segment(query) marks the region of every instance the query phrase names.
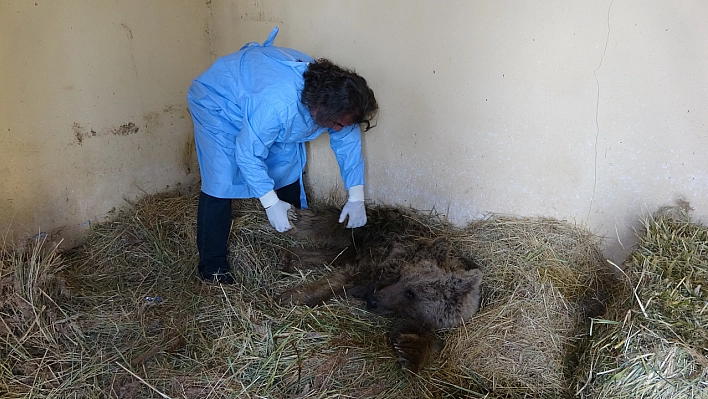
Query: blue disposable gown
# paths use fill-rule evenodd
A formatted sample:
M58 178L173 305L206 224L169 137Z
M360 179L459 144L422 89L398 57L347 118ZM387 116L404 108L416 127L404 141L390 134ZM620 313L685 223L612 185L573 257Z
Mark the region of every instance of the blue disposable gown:
M202 191L217 198L246 198L261 197L271 190L281 188L302 178L306 160L305 143L329 130L314 123L308 109L299 101L304 84L303 74L312 58L298 51L271 45L279 28L275 28L263 44L248 43L240 51L220 58L207 70L193 81L188 93L188 101L194 124L196 147L202 180ZM364 165L361 149L361 133L358 125L351 125L337 132L329 131L330 145L335 154L346 189L352 186L364 184ZM307 206L303 188L301 192L302 207Z

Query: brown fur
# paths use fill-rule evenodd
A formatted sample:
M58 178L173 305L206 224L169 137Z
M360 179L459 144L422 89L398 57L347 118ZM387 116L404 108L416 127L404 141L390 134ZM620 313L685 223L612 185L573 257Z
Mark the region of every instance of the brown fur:
M336 267L332 273L316 281L299 285L279 295L277 299L281 304L318 305L337 295L346 295L367 300L367 308L375 313L405 318L411 321L391 334L392 344L403 367L415 372L437 354L432 329L455 327L471 317L478 311L482 273L473 261L453 252L447 238L438 237L424 224L418 220L415 213L392 207L379 206L367 208L369 222L364 228L348 229L338 222L339 210L332 207L317 211L299 210L291 235L313 240L318 246L314 248L300 248L284 251L280 267L288 273L297 268L316 268L326 264Z

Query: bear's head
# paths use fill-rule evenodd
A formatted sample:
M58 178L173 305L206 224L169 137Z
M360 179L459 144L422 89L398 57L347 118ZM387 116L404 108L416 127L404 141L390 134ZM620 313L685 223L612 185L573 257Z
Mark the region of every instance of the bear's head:
M478 269L467 270L463 268L453 266L462 264L450 255L450 244L445 238L420 242L415 251L415 255L402 266L400 280L370 295L367 301L367 306L372 312L383 315L403 316L427 324L434 328L448 328L457 326L475 315L479 307L480 300L482 272Z

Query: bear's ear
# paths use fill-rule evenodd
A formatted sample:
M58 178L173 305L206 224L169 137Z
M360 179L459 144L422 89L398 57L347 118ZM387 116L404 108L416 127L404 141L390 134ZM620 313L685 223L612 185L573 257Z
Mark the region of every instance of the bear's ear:
M459 274L459 280L456 285L456 290L461 293L477 293L478 296L481 286L482 274L481 270L477 269L472 269Z
M450 248L450 244L447 238L441 237L430 241L426 241L422 248L418 251L424 251L427 258L432 258L440 267L446 264L449 256Z
M463 307L461 311L461 317L466 320L470 318L476 314L479 308L481 300L481 288L482 272L478 269L473 269L459 274L459 279L456 283L454 288L458 298L462 298Z

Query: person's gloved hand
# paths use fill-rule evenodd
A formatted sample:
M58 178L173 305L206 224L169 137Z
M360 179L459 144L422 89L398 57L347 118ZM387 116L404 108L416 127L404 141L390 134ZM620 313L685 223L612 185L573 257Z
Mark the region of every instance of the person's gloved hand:
M266 213L271 224L278 232L284 232L291 229L292 227L289 220L289 215L292 205L279 199L277 203L266 209Z
M347 228L355 228L364 226L367 222L367 216L364 201L363 185L354 186L349 189L349 198L347 202L344 206L339 219L339 223L343 222L348 218Z
M260 198L261 203L265 208L267 216L271 225L279 232L284 232L291 229L292 227L290 223L290 217L294 215L292 209L292 205L283 201L278 198L276 193L272 190L270 192Z

